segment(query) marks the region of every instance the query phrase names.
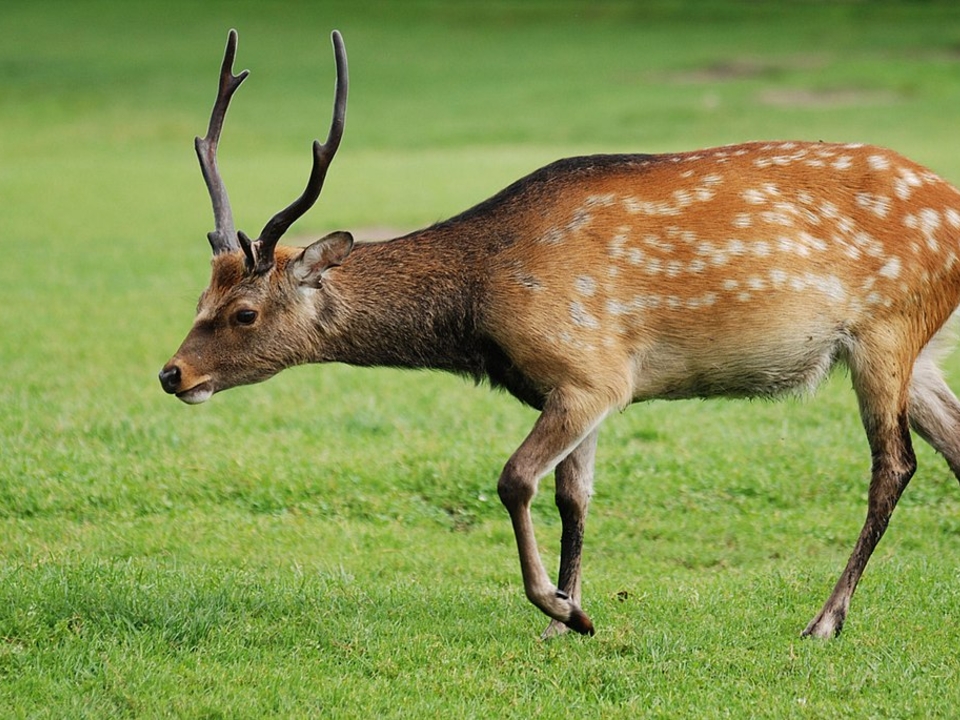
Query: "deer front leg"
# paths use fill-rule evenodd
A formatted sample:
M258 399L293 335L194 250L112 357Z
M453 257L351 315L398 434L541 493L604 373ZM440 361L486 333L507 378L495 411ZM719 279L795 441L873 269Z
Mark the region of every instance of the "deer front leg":
M555 497L562 523L560 564L558 585L561 592L565 592L577 607L581 605L581 557L586 515L592 493L595 455L599 430L595 429L562 461L558 464L555 473L556 490ZM560 620L552 619L540 638L547 639L564 633L569 629Z
M498 494L510 515L516 538L525 592L529 600L551 618L582 634L594 634L593 624L568 591L557 587L549 580L538 550L529 507L536 493L539 479L563 460L592 434L607 412L608 407L591 407L590 397L569 398L569 394L554 391L531 432L505 466L498 484ZM568 564L574 560L579 564L579 541L571 541L568 547ZM571 574L574 589L578 588L576 571Z

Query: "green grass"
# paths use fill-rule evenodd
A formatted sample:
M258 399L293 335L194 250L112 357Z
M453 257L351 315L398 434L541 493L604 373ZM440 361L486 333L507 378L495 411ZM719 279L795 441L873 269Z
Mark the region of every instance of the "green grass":
M291 232L304 238L332 229L411 228L456 213L548 160L582 152L679 150L757 138L855 140L890 145L960 183L960 10L954 3L506 2L302 3L8 2L0 13L0 368L0 717L13 717L949 717L960 702L960 491L944 464L923 445L919 470L858 590L844 636L833 642L801 642L797 634L822 603L846 559L864 514L869 458L846 377L835 377L814 400L781 403L658 403L632 408L604 426L585 557L585 607L600 628L597 637L536 641L545 621L524 599L508 520L495 495L496 474L535 418L511 399L439 374L312 366L190 409L161 394L154 375L190 325L195 298L207 280L209 206L190 143L205 126L227 27L240 29L239 66L252 69L225 128L220 159L240 226L251 232L300 191L308 169L309 140L327 129L333 70L327 32L342 29L351 59L351 101L344 143L317 208ZM545 558L555 566L560 532L547 479L535 508ZM960 359L947 368L960 388Z

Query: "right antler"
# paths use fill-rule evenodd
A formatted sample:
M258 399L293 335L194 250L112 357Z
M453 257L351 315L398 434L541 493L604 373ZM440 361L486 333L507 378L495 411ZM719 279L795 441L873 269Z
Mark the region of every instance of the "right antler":
M230 29L221 70L218 95L211 116L206 137L195 139L195 146L204 179L211 198L215 219L215 230L208 234L208 239L215 255L240 249L228 195L218 169L216 158L217 148L224 118L232 95L250 72L245 70L235 77L232 69L236 53L238 38L236 30Z
M313 165L306 187L300 197L275 215L267 222L256 241L251 241L243 232L239 233L239 240L248 260L251 271L256 274L262 274L273 268L275 247L280 238L289 227L313 206L320 194L327 171L339 146L344 129L348 86L347 60L342 36L336 29L332 34L337 74L333 117L326 141L322 145L317 139L313 144Z

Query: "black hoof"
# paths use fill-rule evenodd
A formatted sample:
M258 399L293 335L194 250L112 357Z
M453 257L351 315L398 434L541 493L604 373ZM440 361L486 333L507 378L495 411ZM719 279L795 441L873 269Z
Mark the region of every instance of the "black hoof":
M575 609L570 618L566 620L564 624L569 628L583 635L593 636L595 633L594 625L587 615L581 609Z

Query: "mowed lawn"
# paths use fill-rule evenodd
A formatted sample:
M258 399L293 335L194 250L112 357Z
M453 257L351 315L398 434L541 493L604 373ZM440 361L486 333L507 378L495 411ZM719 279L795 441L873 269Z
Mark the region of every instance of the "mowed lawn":
M190 408L161 393L155 374L184 336L207 277L212 216L191 143L206 127L227 29L241 32L237 67L252 69L227 118L220 158L239 227L251 233L303 189L312 138L326 134L334 83L329 30L342 30L350 59L351 95L344 141L318 206L289 232L299 242L342 228L363 238L416 228L465 209L542 164L562 156L598 152L658 152L769 138L867 142L890 146L960 184L960 6L952 2L428 2L67 2L7 0L0 11L0 520L0 718L481 717L952 717L960 703L960 487L941 459L918 441L919 469L863 579L842 638L827 643L798 638L845 564L865 512L870 458L846 375L839 373L813 398L797 401L656 403L632 407L604 425L584 558L585 608L599 627L596 637L537 640L547 620L524 599L510 523L495 494L498 471L536 418L511 398L441 374L308 366ZM547 477L535 507L541 547L552 572L557 562L560 528ZM946 362L952 385L960 389L959 355Z

